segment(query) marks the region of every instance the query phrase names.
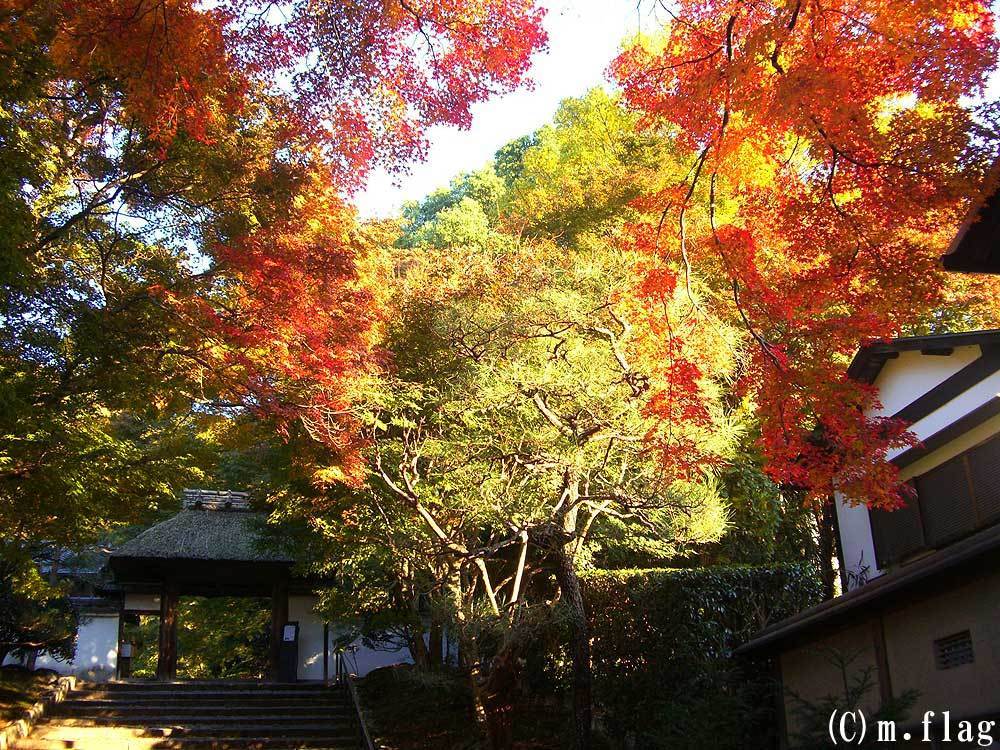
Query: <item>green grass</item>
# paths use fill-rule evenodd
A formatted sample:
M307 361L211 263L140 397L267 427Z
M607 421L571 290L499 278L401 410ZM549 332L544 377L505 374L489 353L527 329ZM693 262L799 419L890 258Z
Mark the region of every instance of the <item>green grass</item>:
M28 671L22 667L0 667L0 727L20 718L24 711L29 708L43 696L53 685L57 679L57 675L49 670Z

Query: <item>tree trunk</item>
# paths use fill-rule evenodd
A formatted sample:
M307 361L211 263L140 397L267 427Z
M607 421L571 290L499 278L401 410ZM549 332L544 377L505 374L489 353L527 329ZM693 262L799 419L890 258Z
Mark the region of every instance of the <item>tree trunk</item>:
M429 668L429 655L424 636L424 628L419 609L419 603L420 599L418 594L413 594L410 602L412 621L412 625L407 628L407 644L416 667L423 672Z
M59 572L60 552L57 547L53 552L50 562L49 575L49 583L53 586L57 585L59 581Z
M573 557L565 547L558 549L556 576L570 614L570 649L573 667L573 704L575 749L580 750L591 750L592 701L592 687L590 641L590 633L579 579L576 572Z
M440 668L444 663L443 638L443 624L436 616L432 616L429 632L429 647L428 652L429 664L432 669Z
M485 695L490 746L494 750L510 750L513 746L513 724L514 702L518 677L517 654L513 648L504 648L492 661L490 671L486 684Z
M461 588L461 579L459 575L449 575L449 594L456 608L456 628L459 647L459 663L468 676L476 722L482 736L486 738L490 750L510 750L513 745L512 721L513 707L511 697L517 679L515 654L508 648L503 650L492 660L488 673L483 673L482 658L475 637L470 637L465 626L467 620Z
M424 640L424 631L422 625L415 625L410 627L407 639L409 649L415 666L420 670L425 671L432 666L427 646Z
M446 588L455 612L456 632L459 648L459 666L465 670L468 677L473 701L474 717L481 736L486 738L490 736L485 702L482 687L482 677L478 649L475 639L468 636L465 625L466 621L465 604L462 592L460 568L456 567L448 572Z
M835 530L833 516L835 512L832 500L824 504L817 514L819 563L824 600L834 599L836 573L834 569L833 562L836 553L835 548Z

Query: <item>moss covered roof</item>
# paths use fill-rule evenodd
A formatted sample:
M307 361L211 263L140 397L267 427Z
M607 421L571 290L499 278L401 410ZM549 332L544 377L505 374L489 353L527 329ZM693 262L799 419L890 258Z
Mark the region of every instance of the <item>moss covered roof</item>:
M174 516L147 529L112 553L112 559L147 558L293 563L295 559L266 542L266 517L259 513L239 511L185 509Z

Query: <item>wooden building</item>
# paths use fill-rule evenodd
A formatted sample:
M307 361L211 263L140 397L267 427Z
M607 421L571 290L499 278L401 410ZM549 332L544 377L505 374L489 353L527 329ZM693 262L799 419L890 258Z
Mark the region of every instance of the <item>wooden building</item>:
M118 678L124 621L141 615L159 618L156 676L163 681L177 678L178 601L183 597L253 597L270 599L269 679L321 680L334 678L334 654L353 631L350 623L326 623L315 612L318 589L334 585L329 581L317 581L297 576L294 551L284 547L266 530L266 516L251 509L246 493L185 490L182 509L173 516L148 528L110 553L102 596L80 602L81 623L77 639L77 657L71 662L61 662L43 653L35 664L98 681ZM373 669L409 660L409 652L373 650L357 639L346 647L346 666L354 674L363 675ZM295 625L297 638L295 669L279 669L286 625Z
M294 558L287 552L265 545L266 516L250 511L246 495L239 493L211 493L192 491L185 493L184 507L178 514L146 530L111 554L109 565L115 584L122 594L122 613L157 613L160 619L157 670L158 679L175 680L177 669L177 607L180 596L199 596L266 597L271 599L271 634L269 658L272 679L278 679L278 665L283 626L289 621L289 598L292 593L309 596L311 592L293 579Z
M974 204L969 211L958 234L947 252L941 259L946 270L965 273L984 273L995 274L1000 273L1000 187L1000 158L994 166L988 182L991 187Z
M888 512L835 499L841 578L844 594L761 631L742 652L774 658L781 681L785 747L802 727L801 705L844 694L844 682L869 674L873 684L862 703L870 718L879 708L912 691L916 697L898 731L916 737L911 746L900 740L894 747L939 747L923 741L922 717L933 710L932 732L941 737L944 710L954 722L1000 720L1000 379L1000 330L908 338L862 348L851 366L849 375L877 386L882 406L875 414L905 419L922 444L888 456L916 493L905 509ZM846 672L840 660L850 661Z

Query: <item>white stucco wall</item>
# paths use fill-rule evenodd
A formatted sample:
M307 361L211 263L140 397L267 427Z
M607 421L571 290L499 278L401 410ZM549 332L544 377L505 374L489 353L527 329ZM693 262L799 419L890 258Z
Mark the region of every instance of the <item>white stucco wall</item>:
M323 680L323 620L312 611L318 599L314 596L293 595L289 597L289 621L297 621L299 625L299 662L297 675L300 680ZM359 676L363 676L374 669L395 664L412 662L408 650L396 652L377 651L364 647L359 638L352 645L346 658L349 670ZM330 630L329 663L329 676L332 680L334 674L333 644L340 634L347 629L331 623Z
M873 416L887 416L897 412L981 356L980 346L957 347L951 356L925 355L918 351L902 352L898 358L887 361L874 384L879 390L881 408L868 413ZM846 571L858 575L867 566L866 577L872 579L883 573L877 567L868 510L864 505L851 507L838 495L836 507ZM910 428L919 439L926 439L996 397L1000 392L1000 373L994 373L913 424ZM905 468L900 475L904 481L927 471L1000 431L1000 418L994 418ZM900 449L889 453L890 459L904 451Z
M44 653L38 655L35 664L36 668L50 669L63 674L71 674L95 681L103 681L113 678L116 672L118 649L118 635L119 619L117 614L99 614L93 615L81 614L77 640L75 658L70 662L62 661ZM4 664L19 663L21 662L8 656Z
M875 416L888 416L897 412L922 394L932 389L976 359L982 354L979 346L957 347L952 354L947 356L925 355L917 351L900 352L897 358L887 360L874 384L878 387L882 408L868 413Z
M51 669L62 674L74 674L93 681L102 681L114 678L117 666L119 619L118 614L98 614L94 615L81 615L76 654L72 662L60 661L46 654L38 654L35 667ZM312 611L317 599L313 596L289 596L289 621L299 622L299 662L297 676L299 680L323 680L323 620ZM346 658L348 669L361 677L380 667L413 662L407 649L396 652L380 651L366 648L358 638L347 651ZM329 678L334 678L334 663L333 644L342 632L348 632L345 627L334 624L330 627ZM126 601L126 610L155 610L149 598L142 600L137 598ZM19 664L20 660L8 655L3 664Z
M408 649L402 649L396 652L386 651L377 651L363 647L359 638L352 646L358 650L346 655L348 670L359 676L364 676L378 668L399 664L409 664L413 662Z
M873 579L882 574L876 563L872 531L867 506L863 505L852 506L838 493L835 501L843 558L844 569L848 580L848 586L852 588L860 581Z
M323 680L323 621L311 610L316 602L316 597L310 596L289 596L289 621L297 621L299 625L299 663L297 675L299 679L308 680ZM331 662L330 670L334 669Z
M1000 395L1000 371L981 381L927 416L912 425L911 430L922 440L931 436L983 405ZM890 458L898 454L903 451L896 451L890 454Z

